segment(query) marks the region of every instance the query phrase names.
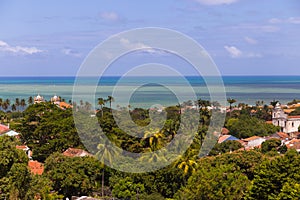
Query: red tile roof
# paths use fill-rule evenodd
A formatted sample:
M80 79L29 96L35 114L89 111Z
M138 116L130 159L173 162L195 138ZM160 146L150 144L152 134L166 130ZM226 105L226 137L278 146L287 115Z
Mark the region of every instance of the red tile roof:
M16 147L17 149L24 150L24 151L29 149L29 147L25 145L16 145Z
M59 105L60 108L72 108L72 105L69 104L65 102L60 102Z
M289 135L283 132L277 132L277 134L280 138L284 139L289 138Z
M2 124L0 124L0 135L1 133L5 133L5 132L9 131L9 127Z
M258 136L254 136L247 138L243 139L243 141L247 141L247 142L257 139L262 138Z
M232 135L224 135L219 138L218 143L222 143L223 142L231 136Z
M75 148L68 148L67 150L63 152L64 157L65 156L74 157L78 157L91 156L91 154L84 150Z
M300 116L288 116L288 118L293 119L298 119L299 118L300 120Z
M230 131L226 128L222 128L221 133L223 135L228 135L228 134Z
M28 166L31 172L31 173L39 175L42 175L44 170L44 165L41 163L37 161L32 161L31 159L28 163Z

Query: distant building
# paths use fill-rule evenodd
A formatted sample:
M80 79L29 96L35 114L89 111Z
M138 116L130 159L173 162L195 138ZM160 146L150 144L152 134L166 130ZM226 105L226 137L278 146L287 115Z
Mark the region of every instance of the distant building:
M67 150L63 152L64 157L65 156L72 157L80 157L91 156L93 155L84 150L75 148L68 148Z
M232 141L237 140L235 141L239 140L239 139L231 135L223 135L219 137L218 143L222 143L226 141Z
M49 100L53 103L59 105L59 104L61 101L60 97L56 95L55 95Z
M272 116L272 121L273 125L278 126L280 126L281 130L279 131L284 132L289 134L294 132L298 132L298 128L300 125L300 116L288 116L281 107L280 103L277 103L276 107L273 109Z
M244 139L242 139L243 142L245 147L257 147L261 145L266 139L258 136L254 136Z
M39 94L35 97L34 98L34 104L45 102L44 97L39 95Z

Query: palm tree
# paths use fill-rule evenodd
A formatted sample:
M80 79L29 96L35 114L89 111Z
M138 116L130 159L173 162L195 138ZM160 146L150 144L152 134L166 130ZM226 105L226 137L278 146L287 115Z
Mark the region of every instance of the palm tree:
M8 106L7 102L5 100L2 104L2 108L5 112L7 110Z
M1 99L0 97L0 107L2 107L3 101L2 97Z
M279 101L278 101L274 99L274 100L269 103L274 107L272 108L275 108L277 104Z
M21 99L20 105L23 109L26 105L26 103L25 99Z
M110 110L112 110L112 106L111 108L112 105L112 102L114 102L114 98L112 96L108 96L107 101L108 101L110 106Z
M102 141L105 141L97 146L97 147L99 151L97 152L95 156L102 162L103 169L102 174L102 196L104 196L104 177L105 163L107 163L110 165L111 165L113 161L112 158L117 156L120 155L121 152L117 148L110 144L109 140L105 138L103 138Z
M148 144L151 151L154 151L161 148L163 145L163 141L164 143L165 136L160 130L156 129L151 129L150 131L146 131L144 135L143 140Z
M14 104L12 104L11 109L12 111L16 111L16 105Z
M190 175L194 172L195 172L197 165L196 161L193 159L191 159L187 157L183 159L178 160L180 161L178 162L177 163L177 167L182 170L183 170L183 172L185 176Z
M237 102L235 99L229 98L228 97L227 101L230 105L230 112L232 108L232 104L233 104Z
M105 104L105 100L102 98L98 98L98 104L100 107L101 111L101 115L103 118L103 105Z
M29 105L33 104L33 99L31 95L28 99L28 103Z
M20 102L19 98L16 98L15 101L15 106L18 107L18 112L19 110Z

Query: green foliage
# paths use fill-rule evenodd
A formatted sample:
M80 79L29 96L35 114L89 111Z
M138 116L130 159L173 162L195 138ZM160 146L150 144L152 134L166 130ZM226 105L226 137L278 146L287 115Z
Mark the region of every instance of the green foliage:
M300 180L299 170L300 162L300 158L297 152L293 150L289 150L285 155L281 157L277 157L272 160L267 160L262 163L257 169L254 176L253 184L249 192L247 199L275 199L279 196L282 196L285 192L295 197L294 191L298 189L297 185L293 188L294 187L289 187L285 184L294 182L298 183Z
M245 138L250 137L255 135L258 136L266 136L274 133L278 131L278 127L274 126L275 125L264 123L266 122L255 117L251 117L243 115L238 118L232 118L227 121L226 126L229 130L231 135L232 135L238 138Z
M300 115L300 107L298 107L288 115L292 116L295 116Z
M246 176L240 172L239 168L234 165L222 165L212 168L211 169L210 165L202 164L199 168L196 173L191 176L188 181L188 184L183 188L175 195L175 199L189 199L193 200L202 199L241 199L250 182Z
M216 144L209 154L211 156L213 156L228 152L234 151L239 149L243 147L238 141L224 141L226 142Z
M277 151L281 145L281 140L274 138L272 139L266 140L266 141L262 143L261 147L261 151L264 153L266 153L270 151Z
M63 110L59 108L55 105L48 103L42 104L34 104L28 107L24 113L24 118L19 126L16 127L17 131L22 133L21 137L24 142L26 141L27 145L33 150L33 159L43 162L49 155L55 152L62 152L70 147L79 147L83 148L79 137L74 124L72 112L71 110Z
M102 164L97 160L92 157L77 157L73 158L64 156L58 153L54 153L46 159L45 164L45 173L47 178L53 182L53 189L61 194L70 198L73 195L90 195L94 191L99 190L100 186L101 178Z
M132 179L130 177L126 177L122 179L119 179L117 183L113 186L113 190L112 191L113 195L117 197L117 198L126 199L130 199L134 197L138 197L138 195L143 193L145 189L143 184L139 183L134 183Z

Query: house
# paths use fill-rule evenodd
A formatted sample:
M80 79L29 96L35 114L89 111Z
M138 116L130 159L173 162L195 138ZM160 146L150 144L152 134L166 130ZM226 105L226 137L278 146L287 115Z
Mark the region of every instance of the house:
M39 94L35 97L34 98L34 104L45 102L44 97L39 95Z
M281 140L282 141L288 141L290 138L291 137L287 134L283 132L279 132L275 133L269 136L269 138L276 138Z
M91 156L93 155L84 150L75 148L69 148L61 154L65 155L63 156L74 157L80 157Z
M277 103L276 107L273 109L272 116L272 121L273 125L282 127L281 128L281 132L284 132L289 134L294 132L298 132L298 128L300 125L300 116L290 116L284 112L284 111L281 107L280 103Z
M9 131L9 129L10 131L9 126L6 126L2 124L0 124L0 135Z
M222 143L226 141L230 141L239 140L239 139L231 135L223 135L219 137L218 143Z
M59 104L58 104L61 109L63 109L72 108L73 106L65 102L59 102Z
M37 161L30 160L28 163L28 167L31 173L37 175L42 175L44 171L44 165L41 163Z
M298 152L300 152L300 139L293 139L287 142L285 143L287 144L285 144L288 149L294 149Z
M266 139L258 136L254 136L244 139L242 139L242 141L245 147L249 147L251 148L260 146Z

